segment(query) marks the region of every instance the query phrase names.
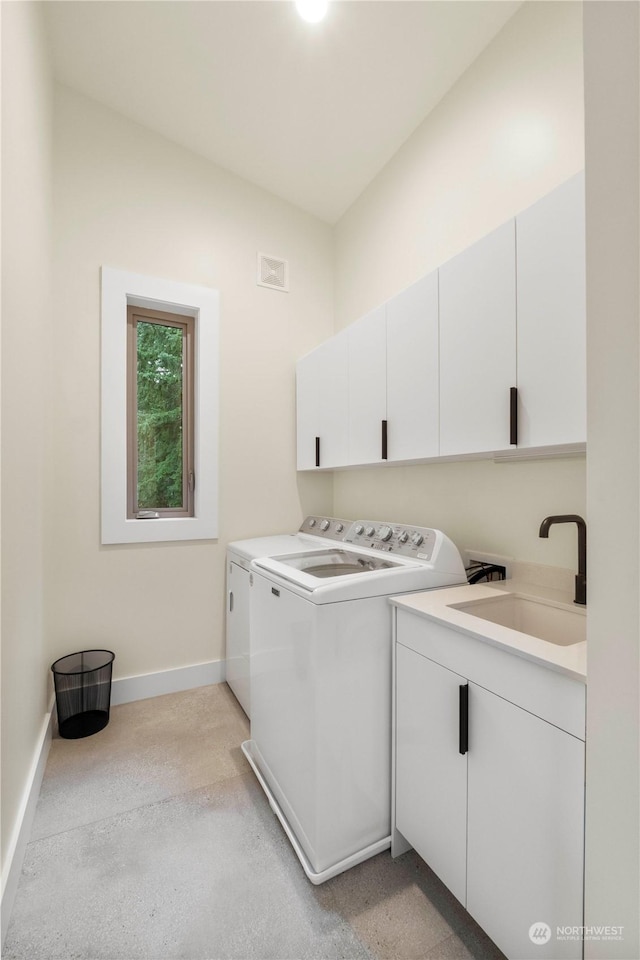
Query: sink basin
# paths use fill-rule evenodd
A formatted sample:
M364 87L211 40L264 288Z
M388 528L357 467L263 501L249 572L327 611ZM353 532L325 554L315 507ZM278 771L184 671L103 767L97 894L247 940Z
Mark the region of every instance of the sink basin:
M473 616L561 646L569 646L586 640L586 611L577 607L575 610L559 606L541 599L535 599L517 594L506 594L502 596L465 602L451 605L452 608Z

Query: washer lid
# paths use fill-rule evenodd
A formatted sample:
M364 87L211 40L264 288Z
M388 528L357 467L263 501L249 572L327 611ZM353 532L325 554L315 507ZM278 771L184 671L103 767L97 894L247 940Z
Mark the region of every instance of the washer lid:
M392 561L385 557L366 555L343 549L332 549L286 555L278 558L280 563L304 574L319 579L323 579L368 573L400 566L397 562Z
M415 546L416 556L405 556L392 538L402 529L395 525L390 540L374 539L370 546L350 542L347 535L343 542L317 544L307 551L303 545L295 544L292 550L253 559L250 566L255 572L317 604L330 603L425 590L443 586L466 583L466 575L460 555L454 544L441 531L419 528L412 528L429 541L428 551L423 557L420 544ZM400 546L403 551L406 545L403 540ZM306 542L311 546L312 541L309 537Z
M320 604L390 595L423 589L444 583L460 583L460 577L448 577L435 574L431 565L397 557L392 559L373 550L359 551L343 550L337 544L334 548L312 551L308 553L257 559L251 562L251 569L283 587L289 589L314 603Z

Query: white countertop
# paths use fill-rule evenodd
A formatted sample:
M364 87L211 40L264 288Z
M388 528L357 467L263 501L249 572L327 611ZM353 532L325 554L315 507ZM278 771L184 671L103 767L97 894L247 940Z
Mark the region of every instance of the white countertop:
M487 643L586 683L586 641L567 646L560 646L501 625L474 616L464 611L456 609L451 605L478 600L495 598L496 594L511 593L534 599L542 599L581 615L583 611L577 611L571 595L563 591L515 580L504 580L489 584L464 585L389 598L392 604L426 619L441 623L482 642Z

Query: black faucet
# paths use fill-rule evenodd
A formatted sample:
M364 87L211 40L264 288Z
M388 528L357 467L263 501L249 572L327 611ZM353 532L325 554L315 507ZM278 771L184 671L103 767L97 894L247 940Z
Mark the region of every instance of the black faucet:
M549 516L542 521L539 532L540 538L548 538L550 526L557 523L576 522L578 529L578 573L575 578L575 593L574 602L586 606L586 543L587 533L585 520L578 515L559 515L557 516Z

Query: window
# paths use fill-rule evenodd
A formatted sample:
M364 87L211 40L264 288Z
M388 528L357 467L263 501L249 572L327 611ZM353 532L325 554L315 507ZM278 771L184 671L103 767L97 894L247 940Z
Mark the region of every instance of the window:
M218 293L213 289L102 267L101 497L102 501L102 544L217 538L218 501Z
M128 505L127 514L128 518L193 517L195 470L193 454L193 423L194 317L130 306L127 311L128 333L128 464Z

